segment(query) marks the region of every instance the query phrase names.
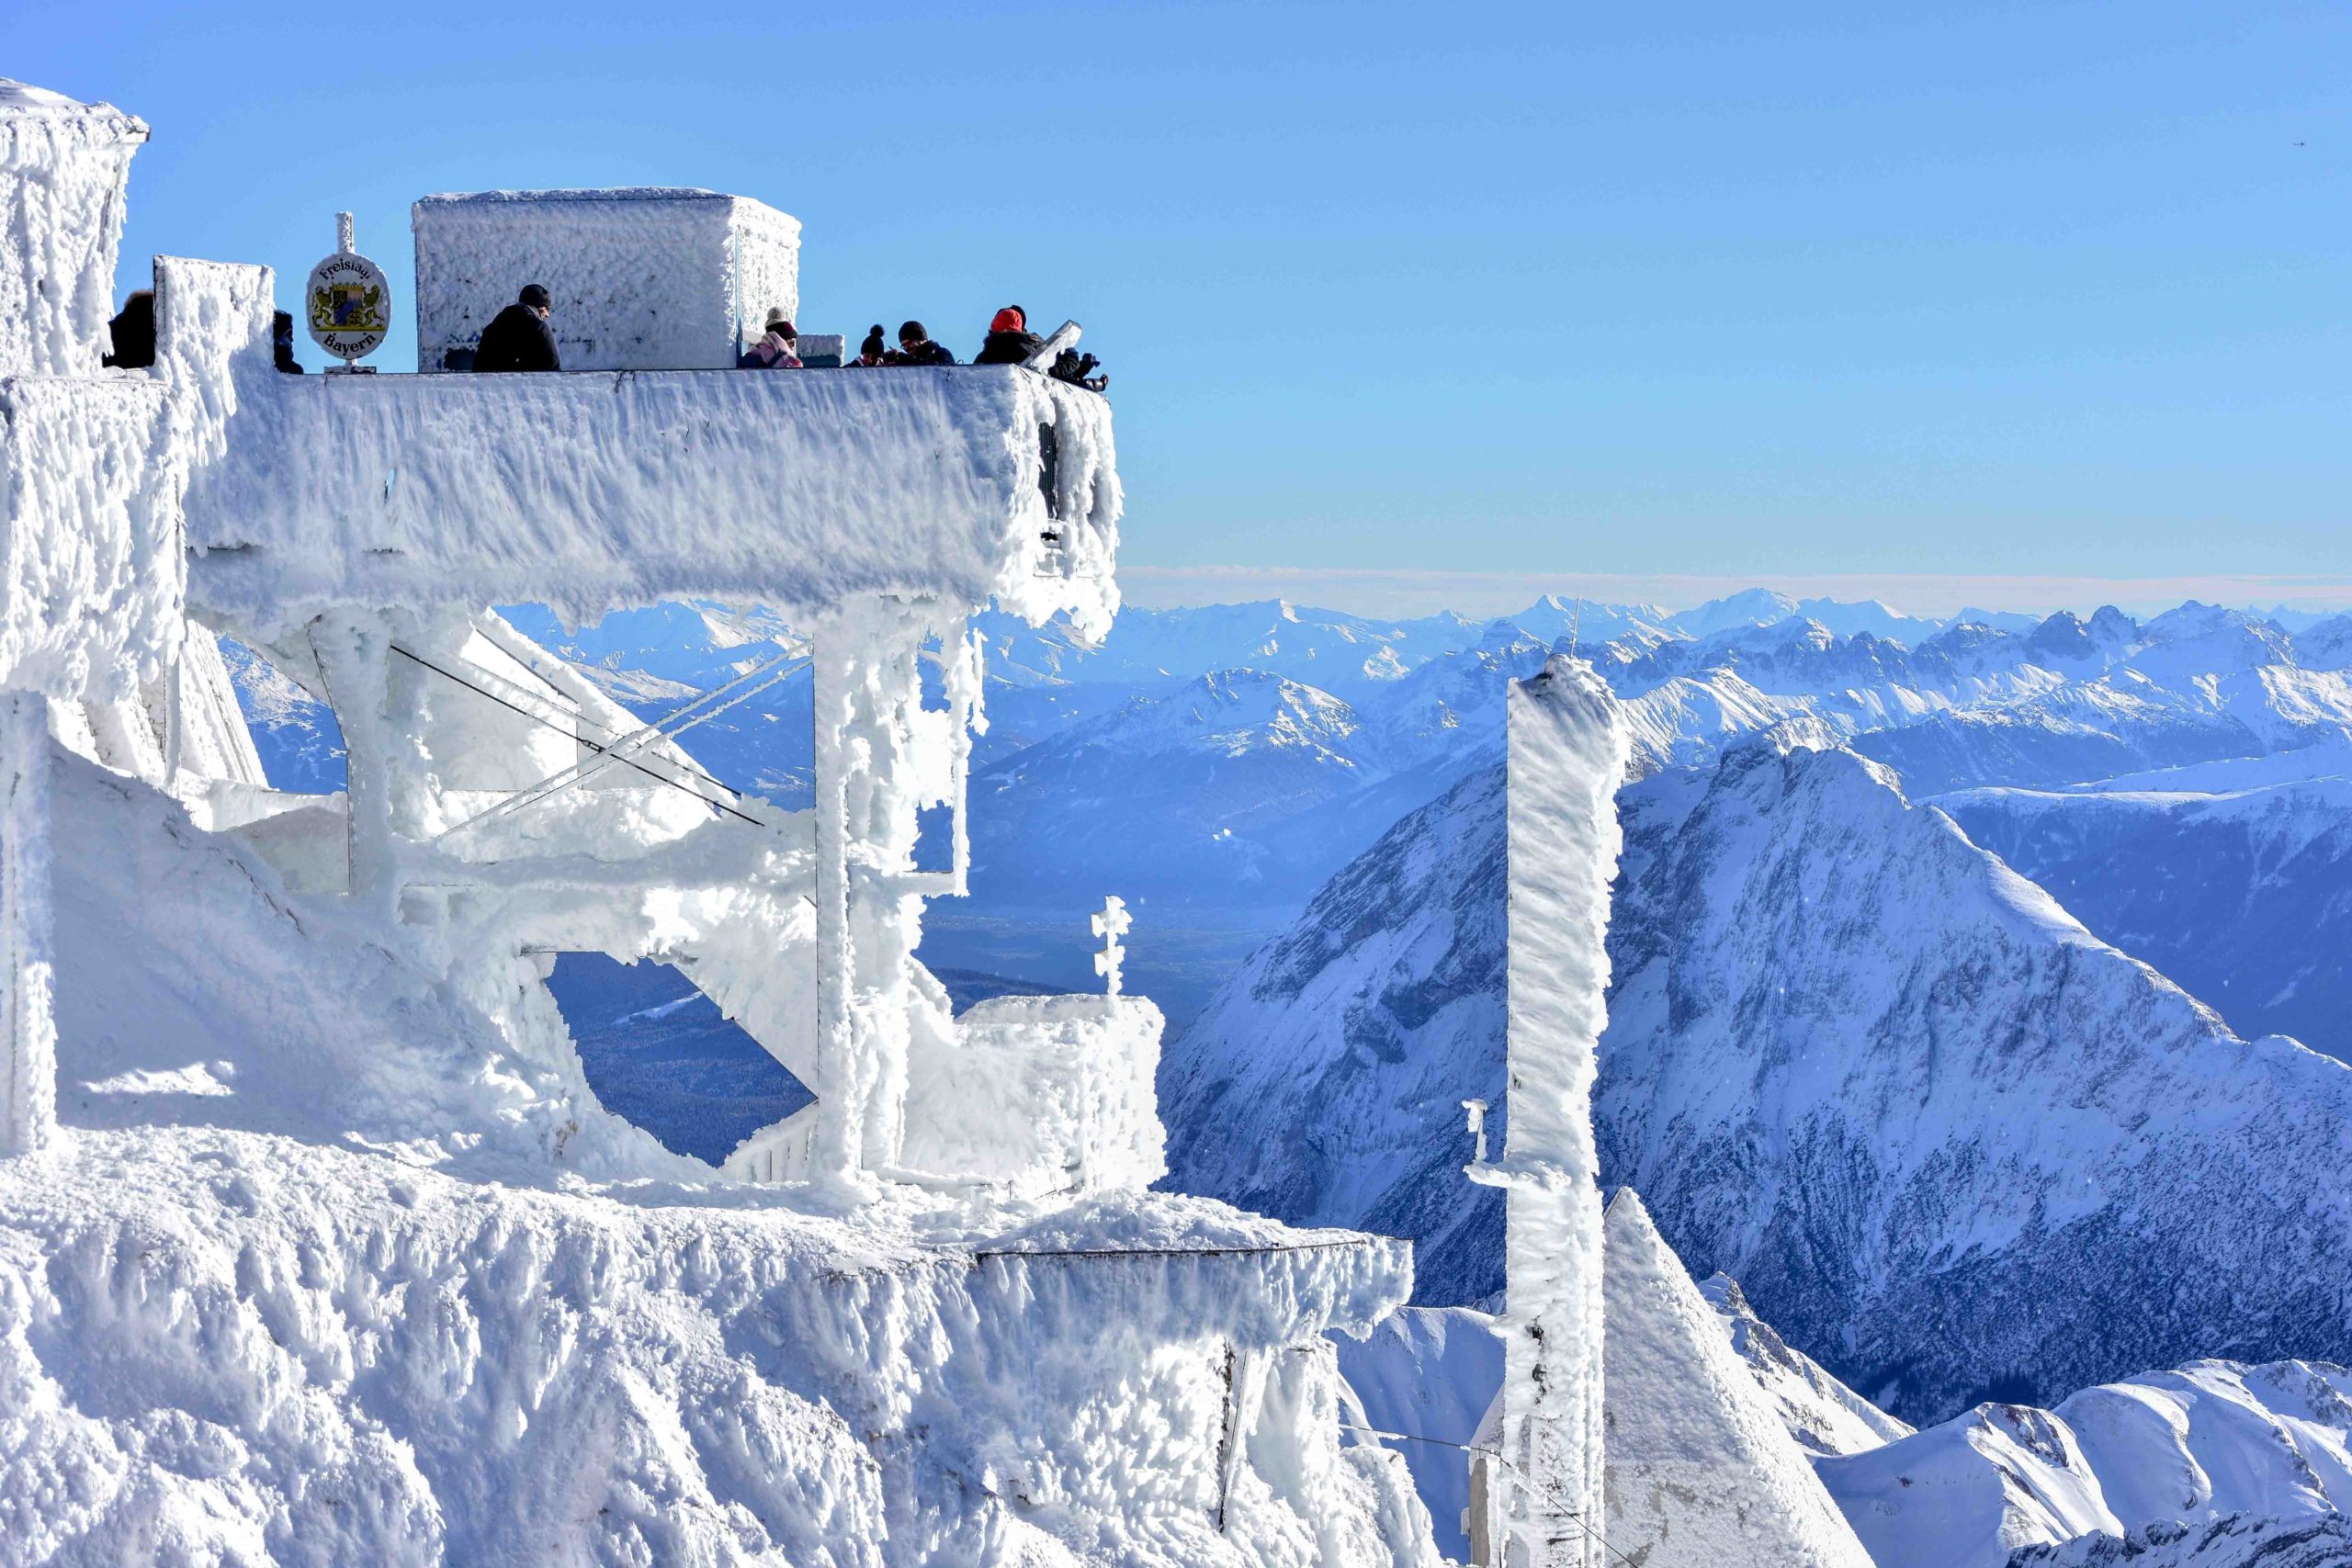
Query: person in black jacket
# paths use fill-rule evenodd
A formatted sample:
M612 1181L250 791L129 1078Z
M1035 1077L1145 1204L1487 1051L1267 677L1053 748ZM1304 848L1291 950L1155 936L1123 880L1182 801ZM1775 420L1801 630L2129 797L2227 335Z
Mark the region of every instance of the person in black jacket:
M996 313L981 349L973 361L975 365L1022 364L1035 355L1044 345L1043 340L1026 327L1025 313L1020 306L1008 306Z
M921 321L911 320L902 323L899 333L899 349L893 354L884 355L886 364L902 366L954 366L956 362L951 352L930 339L927 330Z
M278 310L273 313L272 329L273 365L281 373L300 375L304 373L304 368L294 357L294 323L289 311Z
M517 302L503 309L483 330L472 367L479 372L553 371L560 368L559 353L548 321L551 307L550 292L542 285L535 283L521 288Z
M153 290L139 290L130 296L122 310L109 321L112 349L101 356L103 367L124 368L151 368L155 361L156 333Z

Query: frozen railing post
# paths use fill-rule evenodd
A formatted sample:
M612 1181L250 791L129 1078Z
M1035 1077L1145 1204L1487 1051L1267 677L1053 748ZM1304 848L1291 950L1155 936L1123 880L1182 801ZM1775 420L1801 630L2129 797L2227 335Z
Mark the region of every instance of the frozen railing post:
M1090 924L1093 935L1105 942L1103 950L1093 956L1094 972L1105 979L1107 995L1117 997L1122 993L1125 950L1121 940L1131 927L1132 919L1122 899L1115 896L1106 896L1102 909L1091 917Z
M48 840L46 701L37 692L0 691L0 1010L5 1010L6 1039L0 1042L0 1156L31 1152L45 1142L54 1124L56 1061L49 938L50 856Z
M1628 740L1616 700L1586 661L1555 653L1539 674L1507 688L1507 1123L1503 1161L1468 1167L1471 1179L1504 1189L1507 1200L1505 1359L1497 1452L1480 1456L1473 1523L1474 1554L1491 1568L1600 1568L1603 1492L1601 1210L1590 1105L1605 1007L1609 891L1622 842L1614 799L1627 764ZM1472 1122L1484 1142L1482 1106Z

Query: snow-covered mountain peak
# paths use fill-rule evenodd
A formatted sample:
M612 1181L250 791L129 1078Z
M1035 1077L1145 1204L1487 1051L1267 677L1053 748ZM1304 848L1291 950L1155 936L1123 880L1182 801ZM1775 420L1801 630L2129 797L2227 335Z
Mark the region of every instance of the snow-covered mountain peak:
M1674 615L1670 624L1689 635L1701 638L1734 627L1770 626L1796 613L1799 602L1786 594L1762 588L1750 588Z
M1258 745L1337 748L1359 728L1352 706L1325 691L1263 671L1236 669L1204 674L1166 697L1134 700L1111 715L1073 730L1071 739L1078 743L1149 753L1156 750L1206 748L1233 754Z

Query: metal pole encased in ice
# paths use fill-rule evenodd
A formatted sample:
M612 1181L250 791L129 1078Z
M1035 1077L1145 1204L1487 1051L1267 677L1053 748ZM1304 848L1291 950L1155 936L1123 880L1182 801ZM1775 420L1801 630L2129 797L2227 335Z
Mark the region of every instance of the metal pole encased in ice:
M32 1153L47 1142L56 1123L56 1039L49 923L50 876L47 699L35 692L0 690L0 1011L6 1037L0 1039L0 1156Z
M1622 841L1614 798L1628 761L1628 739L1616 699L1588 662L1555 652L1539 674L1507 688L1507 1123L1502 1161L1468 1167L1471 1179L1505 1189L1507 1201L1505 1354L1498 1452L1483 1458L1485 1562L1510 1568L1599 1568L1603 1562L1601 1206L1590 1104L1605 1007L1609 892Z
M922 900L960 887L960 872L922 874L915 868L920 808L934 801L950 804L960 819L968 774L952 731L970 717L951 701L947 713L924 710L921 669L926 645L960 653L970 650L963 613L929 599L904 601L888 596L853 602L817 618L809 629L813 695L818 1009L817 1118L805 1175L866 1196L897 1168L903 1145Z

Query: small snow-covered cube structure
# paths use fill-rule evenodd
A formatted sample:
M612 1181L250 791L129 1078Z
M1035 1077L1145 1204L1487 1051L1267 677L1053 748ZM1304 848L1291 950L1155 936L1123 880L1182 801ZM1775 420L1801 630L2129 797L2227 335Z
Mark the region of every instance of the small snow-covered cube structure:
M531 282L546 285L552 298L550 322L565 370L728 369L758 336L771 307L797 315L798 220L754 199L691 188L632 187L592 190L502 191L426 197L413 204L419 367L426 371L458 367L449 355L471 352L489 321Z
M81 103L50 91L0 77L0 375L94 375L108 345L107 334L130 159L149 134L144 122L108 105Z

